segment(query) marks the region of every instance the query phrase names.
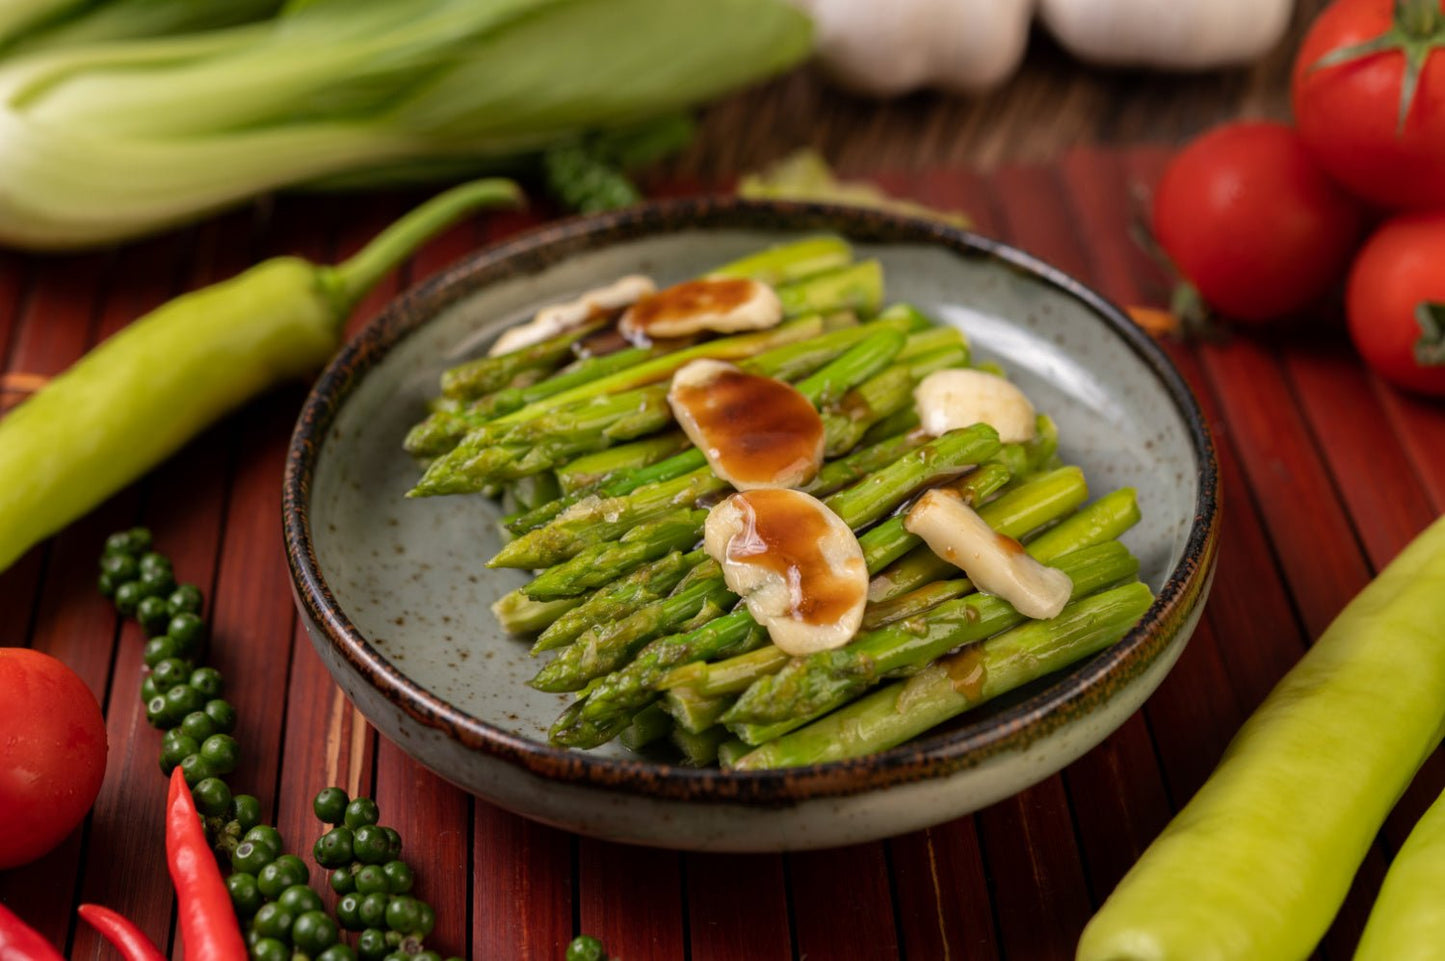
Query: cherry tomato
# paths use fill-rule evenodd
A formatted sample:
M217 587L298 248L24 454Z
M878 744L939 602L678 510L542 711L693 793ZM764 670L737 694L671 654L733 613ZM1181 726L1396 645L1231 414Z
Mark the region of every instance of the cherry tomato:
M1228 318L1250 322L1265 321L1295 313L1315 302L1339 282L1359 238L1363 221L1363 208L1321 172L1295 133L1283 124L1250 122L1225 125L1200 137L1174 158L1155 189L1151 222L1154 235L1177 268L1210 306Z
M1350 275L1346 298L1349 329L1359 353L1380 376L1403 388L1428 394L1445 396L1445 333L1438 325L1445 321L1445 244L1445 211L1402 214L1388 221L1369 238L1358 255ZM1442 304L1439 314L1420 316L1421 304Z
M1292 101L1298 132L1324 169L1359 197L1389 208L1421 208L1445 205L1445 54L1437 46L1445 43L1445 16L1437 0L1370 0L1336 0L1314 21L1299 50L1293 70ZM1403 46L1407 37L1425 44L1426 55L1413 96L1402 90L1408 67ZM1387 49L1352 57L1352 48L1388 35L1395 37ZM1402 122L1401 105L1409 106ZM1330 63L1331 55L1345 62Z
M56 846L79 824L96 799L104 774L107 746L104 720L94 694L70 668L47 654L24 648L0 648L0 809L4 814L0 837L0 870L33 861Z

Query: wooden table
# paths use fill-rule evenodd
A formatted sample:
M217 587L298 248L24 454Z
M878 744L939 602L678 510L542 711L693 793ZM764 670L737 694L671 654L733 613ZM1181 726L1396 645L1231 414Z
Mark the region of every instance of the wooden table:
M173 946L172 901L162 855L159 735L146 726L138 695L142 636L133 624L122 625L95 589L95 559L106 532L139 523L150 526L181 577L206 588L214 654L240 715L241 765L231 782L258 795L292 850L306 852L318 833L309 799L327 783L371 793L406 840L421 894L438 910L437 948L477 959L557 959L575 931L594 933L625 960L1069 958L1082 925L1128 867L1208 773L1239 723L1352 595L1445 505L1445 407L1408 398L1380 384L1356 362L1332 317L1285 334L1167 347L1205 407L1222 456L1225 511L1220 566L1205 618L1176 668L1146 707L1096 750L1037 786L972 816L884 842L788 856L691 855L606 844L543 827L470 798L418 766L370 729L329 680L295 618L279 537L281 459L303 389L276 392L218 426L162 467L0 575L1 642L44 649L72 665L103 700L110 742L109 771L86 825L40 863L0 874L0 899L77 958L113 956L73 914L74 903L100 901L133 916L160 944ZM406 197L365 200L288 198L112 253L60 258L0 257L0 367L12 387L62 370L90 345L178 291L232 274L262 256L287 251L325 260L346 254L398 212ZM1168 148L1073 149L1049 165L1002 163L985 176L962 167L895 165L887 185L929 203L968 211L980 231L1015 242L1127 304L1164 304L1171 282L1130 236L1138 197L1158 175ZM1389 858L1418 814L1445 784L1445 765L1437 755L1388 821L1321 953L1347 958ZM533 220L511 214L456 228L429 246L358 311L353 329L398 289Z

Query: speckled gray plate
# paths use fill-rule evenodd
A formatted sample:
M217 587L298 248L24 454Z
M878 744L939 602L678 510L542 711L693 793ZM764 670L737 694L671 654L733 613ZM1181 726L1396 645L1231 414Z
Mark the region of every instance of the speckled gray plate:
M1164 355L1115 308L1085 287L1016 250L953 228L903 217L825 206L704 199L661 203L542 229L486 250L397 300L334 360L310 395L293 437L285 481L285 536L298 604L318 651L339 684L383 733L442 776L503 807L571 830L626 842L706 850L779 850L839 845L900 833L967 813L1045 778L1097 743L1136 710L1173 664L1195 624L1212 574L1216 533L1217 466L1197 405ZM487 570L483 563L499 546L496 505L481 496L404 500L418 470L400 446L445 368L483 350L495 335L543 305L627 273L643 272L670 283L767 245L822 231L838 232L884 264L889 300L907 300L966 333L979 355L996 359L1059 426L1065 460L1083 465L1096 495L1127 484L1137 488L1144 521L1126 537L1158 599L1139 626L1115 647L1065 673L913 743L864 759L779 772L738 773L680 768L638 760L615 747L587 754L548 747L544 732L567 700L525 686L539 663L494 624L488 604L526 579L520 572Z

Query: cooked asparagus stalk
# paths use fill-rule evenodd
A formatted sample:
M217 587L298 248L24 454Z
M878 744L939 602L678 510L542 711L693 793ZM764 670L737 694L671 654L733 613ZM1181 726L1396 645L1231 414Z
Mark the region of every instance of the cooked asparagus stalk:
M577 598L578 604L560 615L540 633L532 649L533 655L565 647L590 630L596 630L601 626L619 623L634 612L667 596L686 574L707 558L703 551L699 550L685 554L675 551L640 567L583 598Z
M580 456L558 467L555 474L563 495L594 488L626 472L650 466L691 448L691 443L682 432L673 430L656 434L590 454ZM559 502L560 497L536 507L540 508Z
M912 678L887 686L796 731L766 743L735 761L737 769L752 770L806 765L855 757L896 746L975 706L1070 665L1113 644L1127 633L1153 602L1149 587L1137 582L1070 603L1058 617L1045 621L1031 621L979 642L933 664Z
M886 677L917 669L955 647L987 637L1027 620L1007 602L993 595L973 593L944 602L921 615L863 633L843 648L793 660L778 673L760 678L745 691L722 718L727 724L767 724L813 717L844 703ZM1076 600L1138 574L1138 562L1121 543L1112 540L1058 557L1050 564L1068 575L1073 582L1071 598Z
M1071 466L1039 477L1009 494L979 508L980 515L1000 534L1018 538L1069 513L1088 496L1081 470ZM691 686L701 693L711 695L741 691L757 680L783 667L791 659L770 645L762 649L734 659L713 664L688 664L669 673L662 683L662 687ZM876 526L859 539L871 573L890 563L919 541L904 529L901 517L894 517ZM985 467L950 486L958 490ZM1101 535L1094 543L1107 539Z
M744 257L715 269L705 275L708 279L750 278L775 287L847 266L852 260L852 249L842 238L824 235L775 247Z
M667 599L635 611L620 620L606 620L577 639L539 672L532 685L546 691L578 690L598 676L621 669L649 639L675 631L684 619L694 616L705 601L732 597L715 560L702 560ZM985 424L951 432L905 455L874 476L867 485L844 489L823 502L854 529L869 525L917 491L993 454L998 448L995 432ZM586 552L546 573L557 571L595 553L597 558L576 566L579 573L596 571L602 552ZM887 562L869 555L869 533L859 540L871 571ZM609 545L605 550L617 554L620 545ZM627 536L642 538L640 527ZM674 659L668 666L686 662Z
M550 369L572 356L574 348L580 341L607 325L608 319L598 318L521 349L496 356L481 357L450 368L442 374L440 381L443 396L464 400L471 400L502 388L520 371L540 367Z
M619 740L626 748L635 752L640 751L647 746L670 736L674 728L674 721L659 703L654 703L636 714L628 727L619 735Z
M642 486L621 497L580 499L544 526L531 530L506 545L490 562L488 566L536 569L555 565L584 556L590 558L606 550L605 542L663 513L694 504L698 499L730 487L705 465L674 480ZM816 404L846 390L848 386L886 365L905 343L905 336L892 329L881 329L868 336L798 385L798 392ZM534 599L547 596L527 590Z
M1092 536L1094 542L1119 536L1138 521L1139 514L1135 492L1128 487L1110 493L1074 513L1041 537L1042 545L1031 542L1041 553L1035 557L1057 556L1055 544L1085 543ZM892 567L873 578L869 588L869 601L876 604L900 596L941 578L951 578L956 569L925 546L913 547ZM1072 466L1040 476L1029 484L1004 494L979 511L995 529L1004 532L995 519L1015 508L1037 506L1036 495L1025 490L1032 485L1058 483L1057 495L1065 499L1077 498L1070 510L1082 503L1088 493L1082 484L1082 472ZM1018 537L1048 521L1040 520L1022 533L1008 535ZM1065 484L1071 476L1076 483L1070 487ZM1016 525L1010 522L1008 530L1016 530Z

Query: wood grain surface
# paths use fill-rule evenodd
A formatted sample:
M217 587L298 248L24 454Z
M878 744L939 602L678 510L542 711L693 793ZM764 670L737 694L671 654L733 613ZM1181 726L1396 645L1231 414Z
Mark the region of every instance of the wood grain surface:
M1266 55L1247 67L1188 74L1090 67L1072 58L1041 29L1034 30L1021 70L997 89L969 97L925 92L883 101L852 95L828 82L821 70L807 68L722 101L704 111L696 144L662 171L662 178L712 182L764 166L800 147L816 148L844 175L967 168L990 171L1013 163L1053 163L1071 148L1094 145L1117 146L1145 143L1178 143L1227 119L1250 118L1285 120L1290 116L1288 83L1294 52L1308 25L1329 0L1297 0L1287 33Z
M98 900L128 913L176 957L172 902L162 858L159 735L143 722L139 629L121 624L94 588L95 557L109 530L146 523L182 578L206 589L213 653L239 712L243 762L232 782L257 795L293 850L308 853L319 828L308 807L313 793L331 782L371 793L403 836L423 894L438 910L437 949L477 959L556 959L577 930L599 935L618 959L1068 959L1083 924L1138 855L1205 778L1237 726L1349 598L1445 505L1445 408L1393 392L1360 367L1332 316L1285 334L1165 346L1202 402L1220 450L1225 508L1218 575L1199 630L1157 694L1113 736L1061 773L974 815L887 841L801 855L695 855L620 846L569 835L493 808L454 789L375 734L332 684L295 619L279 536L281 458L304 391L293 386L258 401L0 575L3 643L28 645L64 658L103 700L110 743L108 775L92 815L59 849L31 866L0 874L0 899L76 959L114 956L72 913L75 903ZM289 198L110 254L59 259L0 254L0 372L10 378L50 376L149 306L276 252L331 259L354 249L410 198L361 203L338 198ZM1163 304L1171 282L1130 235L1139 201L1169 156L1166 147L1075 148L1050 165L1007 162L986 173L950 166L911 171L895 164L887 185L927 203L966 210L982 232L1014 242L1077 275L1124 304ZM1445 760L1433 759L1384 828L1319 956L1347 959L1387 863L1417 815L1445 784ZM457 227L430 245L358 310L353 329L400 288L535 220L510 213Z

